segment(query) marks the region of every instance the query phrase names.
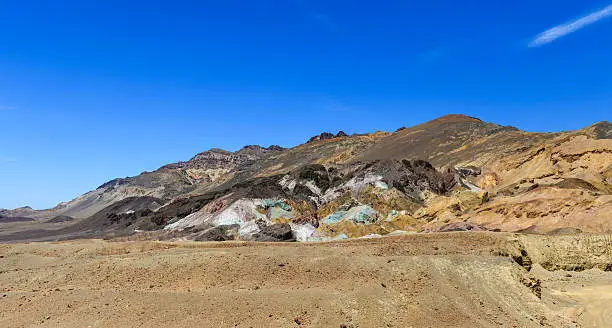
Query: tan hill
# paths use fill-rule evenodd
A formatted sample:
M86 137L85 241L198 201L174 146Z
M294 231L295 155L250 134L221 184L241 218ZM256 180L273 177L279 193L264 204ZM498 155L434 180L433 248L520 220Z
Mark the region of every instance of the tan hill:
M25 217L37 219L31 222L5 220L0 240L42 240L94 236L145 234L151 238L184 238L202 240L250 239L261 240L316 240L425 231L476 230L525 231L543 233L596 232L612 232L612 124L601 122L580 130L560 133L531 133L486 122L462 115L449 115L413 127L400 129L394 133L380 132L363 135L353 135L324 133L295 148L248 146L236 152L214 149L198 154L192 160L167 165L153 172L146 172L136 177L112 180L96 190L50 210L38 211L27 209L0 212L4 218Z

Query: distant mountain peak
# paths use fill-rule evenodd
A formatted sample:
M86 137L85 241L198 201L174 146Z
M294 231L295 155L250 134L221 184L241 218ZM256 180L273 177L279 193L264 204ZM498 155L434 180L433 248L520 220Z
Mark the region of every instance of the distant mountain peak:
M584 129L592 131L592 134L594 138L599 139L612 139L612 123L611 123L607 121L600 121Z
M262 146L258 145L246 145L240 150L265 150L266 148Z
M448 114L443 116L442 116L431 121L429 122L484 122L480 119L475 117L468 116L463 114Z
M218 148L212 148L207 151L203 152L205 153L209 153L210 152L215 153L230 154L231 152L224 149Z
M349 136L343 131L339 131L338 133L334 135L333 133L328 132L324 132L318 135L314 136L309 139L307 143L314 142L314 141L327 140L342 137L344 137Z
M237 152L246 151L280 151L285 150L285 148L278 145L271 145L267 147L259 146L261 145L247 145Z

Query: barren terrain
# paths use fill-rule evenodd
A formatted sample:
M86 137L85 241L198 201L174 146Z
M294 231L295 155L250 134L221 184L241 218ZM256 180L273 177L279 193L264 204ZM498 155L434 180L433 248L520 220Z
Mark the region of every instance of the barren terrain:
M48 243L0 245L0 327L344 327L532 327L541 326L566 327L610 327L612 323L612 238L606 235L545 236L486 232L456 232L452 233L415 234L392 237L320 243L275 243L230 242L212 243L178 242L116 242L97 240L82 240Z

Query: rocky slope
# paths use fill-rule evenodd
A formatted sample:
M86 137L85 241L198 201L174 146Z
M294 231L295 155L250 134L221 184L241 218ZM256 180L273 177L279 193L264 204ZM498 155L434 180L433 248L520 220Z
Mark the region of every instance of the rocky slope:
M379 132L363 135L323 133L294 148L247 146L236 152L213 149L199 154L187 162L174 163L132 178L115 179L76 199L49 210L37 211L27 208L0 212L4 229L0 233L0 240L8 241L82 237L136 235L140 238L215 240L239 239L308 241L425 231L478 230L522 231L541 233L600 232L612 231L612 123L601 122L580 130L561 133L530 133L461 115L450 115L410 128L402 128L393 133ZM35 221L13 220L9 218L31 218Z

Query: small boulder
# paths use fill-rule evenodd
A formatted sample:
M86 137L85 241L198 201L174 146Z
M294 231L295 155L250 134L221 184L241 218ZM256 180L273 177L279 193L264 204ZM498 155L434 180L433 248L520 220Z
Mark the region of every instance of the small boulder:
M261 228L259 232L254 234L252 238L256 241L271 242L292 241L296 241L295 240L290 224L286 223L280 223L278 224L274 224Z
M239 225L235 224L231 225L222 225L211 228L202 233L193 239L196 241L222 241L235 240L238 233Z

